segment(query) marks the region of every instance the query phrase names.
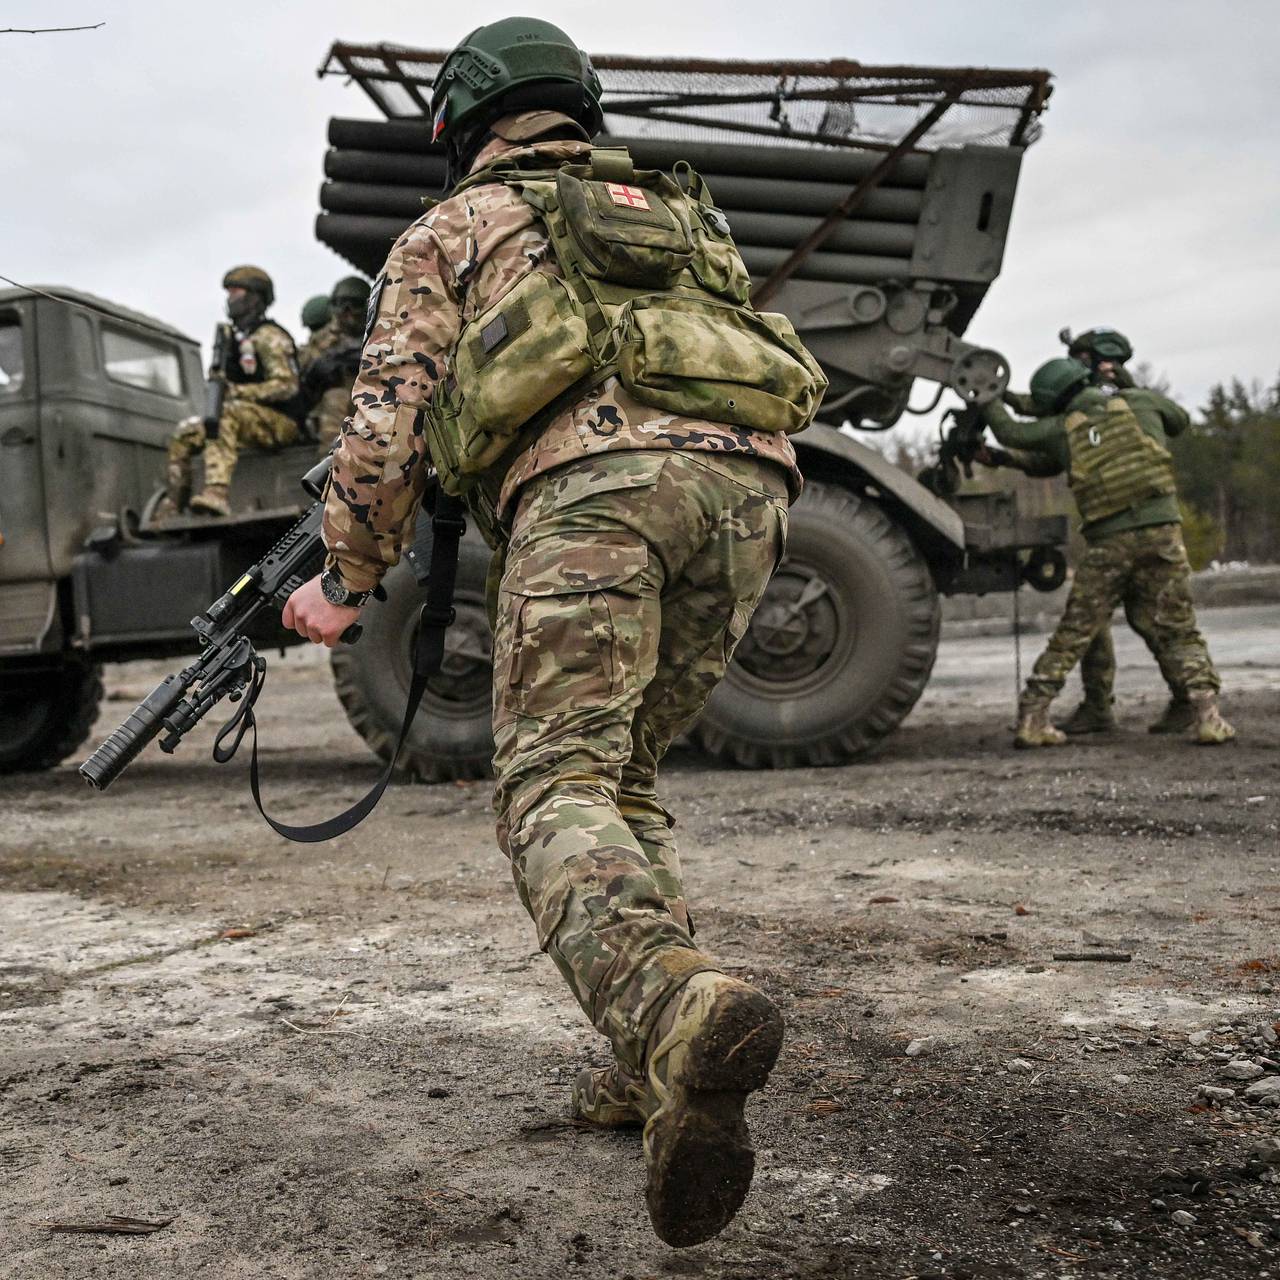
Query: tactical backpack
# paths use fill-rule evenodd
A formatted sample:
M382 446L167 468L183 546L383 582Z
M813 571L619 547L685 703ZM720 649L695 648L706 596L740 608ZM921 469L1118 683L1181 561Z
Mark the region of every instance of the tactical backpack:
M1070 451L1069 481L1083 521L1087 525L1129 509L1150 498L1177 493L1171 453L1143 429L1134 412L1121 393L1099 404L1071 411L1064 420Z
M657 170L636 170L626 148L595 149L588 163L529 169L503 157L463 181L455 190L501 181L531 205L548 234L562 276L540 267L525 274L500 299L464 326L425 418L433 462L446 490L459 495L471 489L481 475L525 443L531 433L614 373L634 398L664 412L765 431L798 432L811 422L828 383L783 314L757 313L750 305L750 279L722 214L712 203L704 181L685 164L676 167L675 178Z

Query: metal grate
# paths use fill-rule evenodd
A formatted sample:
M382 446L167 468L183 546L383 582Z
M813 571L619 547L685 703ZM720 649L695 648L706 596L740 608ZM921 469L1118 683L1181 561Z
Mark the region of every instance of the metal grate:
M600 56L592 59L604 87L605 131L613 135L682 141L759 142L782 145L891 151L933 113L938 117L911 149L928 151L965 145L1024 146L1036 141L1052 85L1048 71L865 65L847 60L820 62L757 62ZM430 87L447 53L382 44L369 46L335 42L318 74L346 77L357 82L389 120L429 117Z

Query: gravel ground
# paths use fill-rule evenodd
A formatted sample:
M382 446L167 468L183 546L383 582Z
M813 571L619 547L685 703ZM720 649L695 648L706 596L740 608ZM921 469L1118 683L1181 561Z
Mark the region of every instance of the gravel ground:
M71 768L0 781L0 1277L289 1278L618 1277L1280 1277L1280 1104L1280 945L1280 697L1273 609L1211 618L1242 740L1212 753L1142 732L1160 705L1147 660L1122 644L1123 731L1054 753L1009 749L1009 638L945 646L934 688L878 758L855 767L759 774L717 769L690 752L673 759L667 795L679 817L700 942L784 1007L789 1037L771 1084L749 1107L760 1167L748 1205L720 1239L692 1250L668 1250L647 1229L638 1137L590 1132L566 1118L568 1081L602 1049L537 948L492 841L486 784L394 788L362 829L328 846L286 846L253 812L241 766L212 765L204 729L173 759L150 752L103 798L83 791ZM277 665L261 707L269 805L297 822L334 811L366 787L377 771L343 720L317 659L294 655ZM112 669L98 739L163 671L150 665ZM146 1234L60 1233L50 1225L104 1223L111 1215L167 1225Z

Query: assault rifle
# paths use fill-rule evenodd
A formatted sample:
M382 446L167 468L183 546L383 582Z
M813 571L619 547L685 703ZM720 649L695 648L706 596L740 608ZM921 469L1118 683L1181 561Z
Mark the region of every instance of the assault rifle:
M207 433L212 436L217 435L226 389L226 363L234 338L232 326L224 322L216 325L209 372L205 381L203 423Z
M335 387L350 387L359 371L359 362L363 347L362 340L358 335L327 350L310 362L302 372L302 388L309 404L313 404L320 399L324 392Z
M151 740L161 735L160 749L172 754L185 735L225 697L237 702L248 690L248 701L219 735L213 754L219 762L223 735L243 720L243 713L257 699L267 666L245 634L253 620L270 607L282 608L291 593L319 569L325 550L321 535L323 503L318 500L331 462L327 458L303 477L303 487L315 500L293 526L217 600L190 622L202 645L198 658L177 674L167 676L80 767L79 773L95 790L105 791ZM354 623L341 638L354 644L361 628ZM228 760L239 744L243 729L226 755Z
M246 634L252 622L270 607L282 608L294 591L318 571L326 553L322 537L323 489L332 461L327 457L303 476L302 487L315 501L267 553L191 623L199 638L202 653L180 672L166 677L79 768L79 773L94 790L105 791L151 741L159 737L161 751L173 753L185 735L225 698L241 704L215 737L212 756L219 764L231 761L248 730L253 732L249 787L259 811L271 827L286 838L306 842L325 840L351 829L373 809L388 783L429 681L441 668L446 630L455 617L452 605L460 540L465 530L461 500L438 490L430 496L431 520L420 519L417 540L429 565L413 656L413 674L399 739L379 782L362 799L332 819L301 828L280 823L264 812L259 790L256 723L253 708L264 686L267 667ZM354 623L341 636L343 643L354 644L362 630Z

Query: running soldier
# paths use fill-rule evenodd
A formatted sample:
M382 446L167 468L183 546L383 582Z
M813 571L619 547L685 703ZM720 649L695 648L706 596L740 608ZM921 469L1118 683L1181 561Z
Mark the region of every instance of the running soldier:
M667 747L699 713L725 669L784 547L787 507L801 486L788 433L810 421L826 382L784 319L750 310L748 272L695 174L683 191L663 175L635 169L625 149L591 149L602 122L599 82L589 60L558 27L515 17L476 30L444 61L432 99L436 135L446 144L452 193L400 237L375 287L374 315L333 468L325 515L328 568L290 597L284 621L312 639L332 646L409 538L430 464L447 490L459 493L499 557L495 597L494 724L498 838L539 941L614 1054L614 1066L580 1074L571 1101L577 1117L599 1125L642 1124L648 1210L656 1233L669 1244L692 1245L719 1233L745 1199L755 1167L742 1105L764 1083L782 1044L782 1017L771 1001L694 945L671 818L658 799L656 772Z

